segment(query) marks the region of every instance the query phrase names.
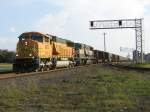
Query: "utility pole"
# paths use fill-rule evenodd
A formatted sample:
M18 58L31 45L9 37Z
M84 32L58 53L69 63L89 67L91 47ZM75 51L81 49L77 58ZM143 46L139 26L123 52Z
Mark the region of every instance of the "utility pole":
M104 37L104 50L106 53L106 33L103 33Z
M103 54L104 62L105 64L105 57L106 59L105 53L106 55L105 51L106 53L106 33L103 33L104 37L104 50Z

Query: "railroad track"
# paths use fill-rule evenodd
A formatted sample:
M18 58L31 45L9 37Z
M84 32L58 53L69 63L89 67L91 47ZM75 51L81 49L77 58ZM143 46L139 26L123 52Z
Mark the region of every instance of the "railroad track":
M55 72L66 71L80 68L84 68L95 65L99 65L97 64L91 64L93 65L88 65L80 66L69 68L61 68L48 71L37 72L23 73L18 74L11 72L6 73L2 74L0 74L0 80L9 79L22 77L26 77L36 75L47 75L49 73ZM114 64L110 63L99 63L102 65L112 67L123 69L128 70L134 70L138 71L143 72L147 71L150 72L150 68L145 68L133 67L126 65L116 64L112 63Z
M98 64L90 64L92 65L87 65L74 67L70 68L60 68L52 70L47 71L37 72L23 73L17 74L12 72L10 73L11 72L8 73L0 74L0 80L9 79L22 77L26 77L36 75L43 75L49 73L55 72L66 71L80 68L85 68L91 66L96 65Z
M0 76L2 74L8 74L13 72L11 71L3 71L5 72L0 72Z
M136 67L128 65L114 64L109 63L108 66L119 68L127 70L133 70L141 72L150 72L150 68L148 68Z

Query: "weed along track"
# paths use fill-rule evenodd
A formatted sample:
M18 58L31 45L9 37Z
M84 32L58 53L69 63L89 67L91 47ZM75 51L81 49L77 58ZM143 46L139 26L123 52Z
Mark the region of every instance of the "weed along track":
M150 87L150 82L149 84L150 77L149 73L145 72L143 73L135 71L130 71L125 69L121 69L99 64L97 65L93 65L74 68L68 69L62 70L64 69L48 72L31 74L27 76L23 74L15 74L18 75L24 75L24 77L18 77L5 79L0 81L0 111L9 112L56 112L54 111L63 112L110 112L149 112L150 108L150 93L149 95Z
M121 64L114 64L110 63L112 64L108 64L108 66L117 68L127 70L131 70L141 72L150 72L150 68L137 67L130 65L126 65L119 63Z

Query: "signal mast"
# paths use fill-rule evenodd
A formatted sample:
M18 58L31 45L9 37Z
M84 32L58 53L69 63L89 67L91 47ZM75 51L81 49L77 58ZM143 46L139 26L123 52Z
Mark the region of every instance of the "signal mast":
M135 57L133 57L135 61L135 63L142 63L144 62L143 57L143 28L142 30L143 23L143 19L121 19L119 20L98 20L90 21L90 28L91 30L102 29L128 29L126 28L131 29L135 29L136 47L135 53Z

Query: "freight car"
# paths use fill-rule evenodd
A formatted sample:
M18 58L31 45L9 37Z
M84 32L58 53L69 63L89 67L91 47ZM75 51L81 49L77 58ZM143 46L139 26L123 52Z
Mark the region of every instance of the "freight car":
M99 63L110 62L110 53L98 50L94 50L93 53L94 51L94 61L95 59L94 63Z
M131 59L126 57L120 56L119 57L119 62L131 62Z
M115 54L111 54L110 52L110 62L116 62L114 63L121 62L131 62L131 60L129 58L121 56Z
M121 62L127 62L131 61L131 60L125 57L121 56L115 54L102 51L98 50L94 50L93 53L94 51L94 63L112 63L116 62L114 63Z
M114 54L110 53L110 62L118 62L119 60L119 55Z
M97 63L102 63L104 58L103 51L95 50L94 51L94 61L95 65Z

